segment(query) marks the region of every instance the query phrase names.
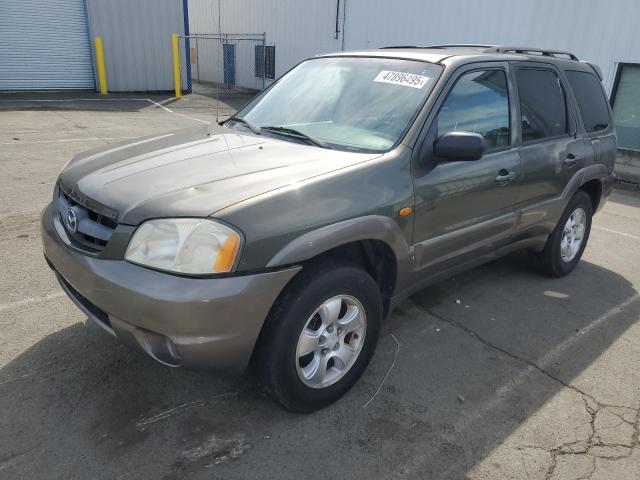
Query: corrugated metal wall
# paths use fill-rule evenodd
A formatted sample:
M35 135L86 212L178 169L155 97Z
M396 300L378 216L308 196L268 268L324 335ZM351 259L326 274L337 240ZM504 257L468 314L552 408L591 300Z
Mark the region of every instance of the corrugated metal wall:
M459 43L521 44L574 51L580 58L596 61L603 70L608 92L613 82L616 62L640 62L640 37L637 26L640 15L640 0L617 0L609 2L598 0L537 0L533 2L505 0L340 0L341 6L346 2L346 22L344 28L344 49L374 48L387 45ZM267 32L267 43L276 45L276 75L280 75L297 62L312 55L341 49L342 38L334 39L337 0L220 0L222 7L221 23L223 32ZM218 32L217 0L189 0L191 32Z
M315 54L330 51L340 50L340 39L335 39L336 0L220 0L222 14L220 20L222 33L266 33L266 44L276 46L275 63L276 78L296 63ZM189 28L191 33L218 33L218 0L189 0ZM250 69L255 70L252 63Z
M0 5L0 90L86 89L94 88L94 77L84 0L1 0Z
M605 87L610 91L615 72L614 62L640 62L640 37L638 33L638 20L640 16L640 2L636 0L618 0L606 2L599 0L538 0L531 2L507 0L453 0L441 1L407 0L398 1L380 0L348 0L345 45L349 48L370 48L396 44L479 43L522 45L570 50L580 58L595 61L603 70Z
M109 91L168 91L173 90L171 33L184 34L183 0L87 0L91 35L99 35L103 37L106 68ZM182 46L183 72L185 67L184 60L184 43ZM183 88L186 88L186 76L183 75Z

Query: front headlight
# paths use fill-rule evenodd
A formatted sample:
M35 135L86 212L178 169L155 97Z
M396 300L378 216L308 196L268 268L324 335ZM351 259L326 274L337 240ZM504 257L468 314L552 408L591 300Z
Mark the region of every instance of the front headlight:
M179 219L162 219L146 221L136 230L126 250L125 259L133 263L169 271L191 274L212 274L232 271L240 246L240 235L232 229L218 222L206 219L177 218Z

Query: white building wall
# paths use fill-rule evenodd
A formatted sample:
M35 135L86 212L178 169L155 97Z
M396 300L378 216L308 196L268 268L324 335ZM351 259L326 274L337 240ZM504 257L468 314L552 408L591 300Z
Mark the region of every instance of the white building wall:
M281 75L298 62L313 55L330 51L340 50L341 37L335 40L336 1L328 0L189 0L189 29L191 34L232 33L266 33L266 45L276 45L275 64L276 77ZM262 86L262 80L256 81L254 67L254 57L252 53L244 54L237 49L236 76L238 85L257 88ZM207 41L198 41L201 45L199 54L209 55L212 60L208 62L200 59L201 72L211 72L213 68L212 63L218 60L211 46L205 46ZM218 3L221 5L220 30L218 23ZM241 42L237 42L237 48L247 48ZM197 72L191 72L195 80Z
M345 48L375 48L386 45L425 45L439 43L477 43L521 45L567 50L576 54L579 58L596 62L603 70L605 87L609 92L614 79L616 62L640 62L640 36L637 31L640 17L640 0L537 0L530 2L508 0L439 0L435 1L413 0L348 0L346 16Z
M523 45L572 51L581 58L594 61L602 68L606 90L611 90L617 62L640 62L640 36L636 27L640 16L640 0L538 0L531 2L505 0L340 0L340 22L346 13L345 26L340 25L341 34L335 40L336 7L338 0L189 0L191 33L218 33L218 1L221 5L221 32L267 33L267 44L276 45L276 76L280 75L298 62L312 55L343 49L375 48L387 45L423 45L441 43L477 43Z

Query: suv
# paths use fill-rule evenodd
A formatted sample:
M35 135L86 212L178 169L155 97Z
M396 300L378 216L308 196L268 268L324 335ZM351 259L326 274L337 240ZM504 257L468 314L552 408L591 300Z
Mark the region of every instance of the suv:
M244 371L250 364L267 391L284 406L295 411L313 411L338 399L360 378L374 352L382 320L399 301L429 284L518 249L527 249L540 270L556 278L570 272L578 263L588 240L592 218L612 189L616 139L598 68L568 53L516 47L446 45L426 47L399 47L322 55L299 64L257 96L219 128L203 127L106 146L75 157L58 175L53 200L41 216L44 254L64 290L85 314L112 335L166 365Z

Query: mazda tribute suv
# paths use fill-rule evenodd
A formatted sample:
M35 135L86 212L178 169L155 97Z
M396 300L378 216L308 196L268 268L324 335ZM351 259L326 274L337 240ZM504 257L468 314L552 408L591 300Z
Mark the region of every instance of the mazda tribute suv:
M42 214L43 253L65 292L88 317L113 336L167 366L243 371L249 366L269 394L291 411L313 411L338 399L359 379L373 355L383 319L400 300L430 284L518 249L527 249L535 266L554 278L572 272L588 243L592 217L612 190L616 138L599 68L568 53L530 48L472 45L443 45L426 47L398 47L322 55L300 63L258 95L220 127L207 126L112 144L76 156L59 174L51 203Z

